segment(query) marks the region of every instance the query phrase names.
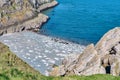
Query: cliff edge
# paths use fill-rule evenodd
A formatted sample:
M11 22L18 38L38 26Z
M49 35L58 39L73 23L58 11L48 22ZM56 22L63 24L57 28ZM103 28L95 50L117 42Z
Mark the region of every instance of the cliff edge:
M60 66L53 68L53 70L54 71L50 72L50 75L54 76L58 76L73 75L85 75L102 74L111 74L115 76L119 76L120 74L120 27L117 27L109 31L102 37L98 43L94 46L94 44L92 44L88 45L84 51L79 55L74 55L74 54L65 58Z
M47 21L48 17L47 15L46 17L46 15L39 13L43 10L54 6L58 4L57 1L53 0L0 0L0 35L2 35L8 33L18 32L21 31L35 28L36 30L36 26L38 29L41 25L42 24Z

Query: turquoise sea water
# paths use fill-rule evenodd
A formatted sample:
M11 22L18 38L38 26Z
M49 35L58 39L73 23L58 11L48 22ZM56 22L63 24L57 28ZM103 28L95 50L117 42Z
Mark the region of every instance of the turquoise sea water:
M57 6L53 8L43 12L44 13L50 17L50 21L49 19L48 23L44 24L41 30L39 31L43 34L45 34L47 35L56 37L65 39L76 42L82 44L95 43L101 38L103 34L107 32L109 30L117 26L120 26L120 0L58 0L59 3L61 3Z

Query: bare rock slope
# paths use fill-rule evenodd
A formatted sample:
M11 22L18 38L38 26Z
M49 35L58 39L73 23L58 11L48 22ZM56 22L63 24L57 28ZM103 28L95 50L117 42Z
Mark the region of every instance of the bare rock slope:
M120 28L118 27L116 28L115 28L106 33L101 39L95 46L92 44L88 45L85 50L84 50L82 54L74 56L73 55L66 57L63 61L62 65L58 67L53 68L53 70L54 71L50 72L50 75L54 76L58 76L73 75L84 75L101 74L111 74L117 76L119 76L120 74Z
M39 16L39 14L41 15L40 11L47 8L52 7L58 4L57 3L55 0L0 0L0 35L13 32L17 32L21 31L26 30L28 29L28 26L23 23L26 22L30 24L31 25L33 26L31 28L29 25L29 29L34 28L36 28L36 26L39 26L40 27L42 23L45 23L43 22L47 21L48 17L45 16L47 15ZM31 22L32 19L34 22L33 22L34 24L31 23ZM35 21L34 20L34 19L36 20L36 18L38 18L37 21ZM46 5L47 4L49 5Z

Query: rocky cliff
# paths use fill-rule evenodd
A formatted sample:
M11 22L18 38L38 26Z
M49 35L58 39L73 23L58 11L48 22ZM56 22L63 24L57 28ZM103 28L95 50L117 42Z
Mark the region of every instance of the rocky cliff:
M39 27L40 25L46 21L47 21L48 17L40 13L40 11L41 11L47 8L57 5L57 2L53 0L0 0L0 33L1 35L7 33L13 32L17 32L28 29L33 28ZM27 25L31 25L32 26L27 26Z
M61 66L53 68L53 70L54 71L50 72L50 75L54 76L58 76L73 75L84 75L101 74L111 74L117 76L119 76L120 74L120 28L118 27L116 28L111 30L104 35L96 45L92 44L88 45L86 48L83 52L84 53L82 53L78 55L74 55L74 54L65 58L63 61Z

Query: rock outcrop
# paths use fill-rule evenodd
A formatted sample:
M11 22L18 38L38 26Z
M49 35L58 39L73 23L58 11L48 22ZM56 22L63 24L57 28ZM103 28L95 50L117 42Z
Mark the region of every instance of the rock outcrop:
M59 3L56 1L52 1L52 2L41 5L37 10L39 12L40 12L49 8L53 7L57 4Z
M66 57L63 61L62 66L58 66L57 68L53 68L53 71L50 72L50 75L53 76L57 76L74 75L84 75L101 74L111 74L117 76L119 76L120 74L120 28L118 27L114 29L109 31L109 32L104 35L101 39L95 46L92 44L88 45L85 50L84 50L82 54L78 55L75 55L75 54L71 56ZM55 71L55 75L54 73Z
M42 4L47 3L54 2L54 0L30 0L28 1L32 4L33 8L37 8L35 9L39 8ZM55 2L56 2L56 1L55 0Z
M0 0L0 35L7 33L16 32L28 29L29 26L25 25L27 23L32 26L32 28L35 28L36 30L36 25L40 27L43 22L44 24L45 20L46 22L48 18L46 15L39 16L41 15L40 11L42 11L44 9L52 7L58 4L56 1L52 0ZM31 23L31 22L32 19L34 22L34 24ZM36 20L38 21L34 21L35 18L35 20L38 19ZM45 5L48 4L50 5ZM38 25L39 23L40 25ZM31 27L29 28L31 29Z
M7 26L6 28L2 28L2 30L0 27L1 30L0 31L1 35L9 33L20 32L25 30L29 30L38 31L41 25L46 22L49 17L43 14L39 13L38 16L35 17L35 18L28 20L21 24L11 25L13 26Z

